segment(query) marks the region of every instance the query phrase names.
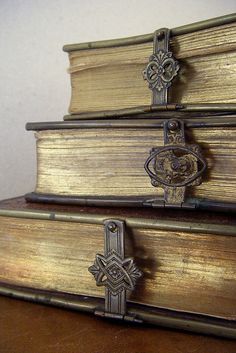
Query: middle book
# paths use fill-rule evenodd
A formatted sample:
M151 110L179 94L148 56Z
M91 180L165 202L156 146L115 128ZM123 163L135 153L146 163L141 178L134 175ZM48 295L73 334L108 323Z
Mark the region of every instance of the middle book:
M122 206L177 207L192 208L211 208L215 210L236 210L236 177L235 173L236 163L235 155L236 147L236 116L223 114L216 116L204 113L194 114L179 112L162 112L159 116L131 117L115 119L68 121L63 122L27 123L27 129L36 131L37 153L37 183L35 192L27 195L27 200L31 201L76 204Z

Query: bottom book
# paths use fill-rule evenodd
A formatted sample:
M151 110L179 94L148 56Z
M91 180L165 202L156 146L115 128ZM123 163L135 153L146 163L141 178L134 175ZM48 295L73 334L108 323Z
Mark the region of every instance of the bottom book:
M156 324L162 326L236 338L236 220L234 215L195 212L178 210L146 210L127 208L103 208L45 205L25 202L22 197L0 202L0 294L72 309L91 312L99 316L136 322Z

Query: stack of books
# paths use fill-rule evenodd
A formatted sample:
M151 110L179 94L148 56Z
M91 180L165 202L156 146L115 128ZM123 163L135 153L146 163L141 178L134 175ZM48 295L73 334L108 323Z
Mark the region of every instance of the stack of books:
M68 45L63 48L69 55L72 92L69 114L64 117L64 121L27 124L27 130L35 130L37 157L37 184L35 190L23 197L2 201L0 205L0 294L90 312L103 317L157 325L236 338L236 184L236 14L222 17L169 30L163 28L152 34L123 39Z

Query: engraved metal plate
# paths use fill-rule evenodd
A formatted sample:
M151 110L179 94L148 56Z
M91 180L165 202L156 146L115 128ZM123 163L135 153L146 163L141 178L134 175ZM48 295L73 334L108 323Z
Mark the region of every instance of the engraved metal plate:
M174 78L177 74L180 67L178 61L176 61L172 54L169 50L169 42L170 30L164 28L155 32L154 39L154 47L153 54L149 57L149 62L143 72L143 78L148 81L149 87L153 92L153 99L152 104L163 104L163 105L168 103L168 89L171 85Z
M175 119L177 120L171 120L164 122L164 147L156 147L152 149L144 167L151 179L152 185L156 187L161 186L164 190L164 199L165 203L174 205L184 203L186 186L196 186L201 184L202 179L201 177L206 168L206 163L203 157L199 146L194 144L185 144L184 125L183 121Z
M127 291L132 291L134 288L137 280L142 274L140 270L136 266L132 258L125 258L124 249L124 228L125 226L123 221L115 220L107 220L104 222L105 230L105 238L104 255L97 254L93 265L88 270L94 275L97 286L105 286L105 312L102 316L107 316L123 318L126 314L126 295ZM103 314L99 313L97 314L101 315Z

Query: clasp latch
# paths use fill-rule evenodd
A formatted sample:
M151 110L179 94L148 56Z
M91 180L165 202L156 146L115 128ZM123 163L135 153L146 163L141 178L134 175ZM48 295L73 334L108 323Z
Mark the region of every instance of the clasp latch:
M155 32L154 37L154 43L153 54L149 57L149 62L143 72L143 76L145 80L147 80L150 89L152 90L153 94L152 104L154 105L158 104L162 105L166 105L168 101L168 89L171 85L174 78L177 74L180 67L178 61L173 57L173 53L169 49L169 45L170 29L163 28Z
M88 270L94 275L97 286L105 286L105 307L104 311L99 309L95 310L95 314L100 316L131 321L140 321L133 316L127 314L126 305L126 297L128 291L133 291L137 280L142 276L142 272L137 268L132 257L125 258L125 253L124 244L125 224L123 221L110 219L104 222L105 234L104 251L104 255L98 254L96 255L94 263Z
M206 168L207 167L205 159L203 157L199 146L195 144L187 144L185 141L184 122L178 119L174 119L165 121L163 126L164 130L164 147L155 147L151 149L150 154L145 163L144 167L148 175L150 176L152 185L155 187L161 186L164 190L164 200L163 200L165 207L169 206L170 207L184 205L185 201L185 195L186 187L200 185L202 181L202 175Z

